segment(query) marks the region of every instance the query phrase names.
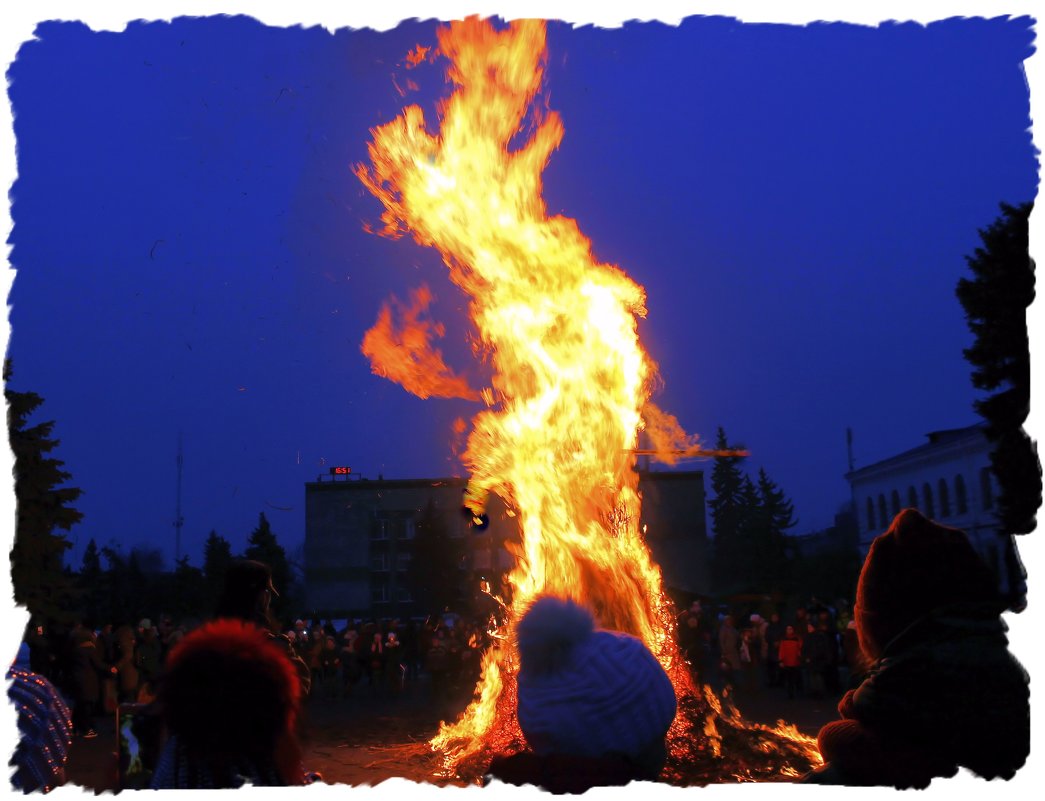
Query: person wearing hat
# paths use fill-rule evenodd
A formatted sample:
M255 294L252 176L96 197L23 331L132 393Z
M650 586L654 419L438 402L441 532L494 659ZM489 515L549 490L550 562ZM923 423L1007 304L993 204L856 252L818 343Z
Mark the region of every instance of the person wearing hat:
M246 783L264 786L300 785L305 782L295 725L302 695L295 671L267 631L242 619L226 617L208 623L188 634L173 648L158 687L158 705L167 734L150 785L152 789L215 789L240 787Z
M279 596L273 584L271 568L263 562L247 559L235 559L228 565L225 575L223 589L216 609L215 618L232 618L250 622L264 629L291 661L300 679L303 698L310 693L312 678L310 668L298 654L293 644L285 635L274 633L275 625L270 610L271 598Z
M994 576L961 531L939 525L912 509L900 511L887 531L873 540L859 576L854 613L858 643L871 667L861 684L844 695L838 707L841 718L821 728L817 741L826 765L806 778L809 782L925 788L934 777L951 777L962 766L983 777L1009 779L1024 764L1029 752L1029 675L1008 649L1007 628L1000 616L1006 605L997 592Z
M516 633L520 661L517 696L517 719L530 751L493 759L487 777L515 785L534 784L554 792L582 792L593 786L622 785L634 780L653 780L659 775L667 756L665 738L676 713L676 697L671 681L659 662L639 638L620 632L596 629L592 612L570 600L545 595L536 600L519 621Z

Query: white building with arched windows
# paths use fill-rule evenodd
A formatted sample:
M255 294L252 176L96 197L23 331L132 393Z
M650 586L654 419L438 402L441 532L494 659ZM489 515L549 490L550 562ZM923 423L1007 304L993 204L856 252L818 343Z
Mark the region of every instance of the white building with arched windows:
M913 507L942 524L965 531L974 546L999 577L1001 585L1006 589L1012 577L1007 575L1005 552L1012 540L1001 533L995 516L998 487L990 466L991 446L982 423L965 428L945 430L928 433L928 443L847 473L858 523L860 547L865 554L872 540L887 529L893 518L901 509Z

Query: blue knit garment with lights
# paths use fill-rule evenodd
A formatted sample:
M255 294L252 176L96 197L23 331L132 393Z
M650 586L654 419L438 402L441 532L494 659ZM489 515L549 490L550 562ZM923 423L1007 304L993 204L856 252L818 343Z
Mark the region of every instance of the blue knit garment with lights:
M11 762L16 768L11 780L13 787L26 793L39 791L46 793L65 782L64 770L72 737L72 726L70 710L53 684L43 676L13 665L6 674L9 681L8 698L16 707L20 737Z

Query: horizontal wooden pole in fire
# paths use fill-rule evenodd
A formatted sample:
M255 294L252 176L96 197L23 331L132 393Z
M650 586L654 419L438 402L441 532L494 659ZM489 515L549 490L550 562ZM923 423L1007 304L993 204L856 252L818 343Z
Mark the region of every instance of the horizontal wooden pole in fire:
M743 449L706 449L697 447L686 449L659 450L655 449L630 449L631 452L637 455L663 456L664 455L687 458L740 458L750 456L750 451Z

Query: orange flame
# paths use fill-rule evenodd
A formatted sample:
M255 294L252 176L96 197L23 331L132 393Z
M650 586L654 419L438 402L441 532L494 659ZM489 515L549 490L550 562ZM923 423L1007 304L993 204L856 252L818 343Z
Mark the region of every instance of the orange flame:
M638 529L640 508L635 461L639 433L646 425L655 451L691 452L697 447L674 418L648 403L657 370L639 343L636 318L646 315L644 290L617 267L595 261L590 242L570 218L546 215L541 175L564 130L558 115L532 104L542 82L546 24L534 20L516 21L503 30L473 17L438 30L439 53L449 59L448 78L457 88L440 107L438 134L429 134L421 107L409 105L398 118L371 131L370 166L358 165L356 175L383 204L384 235L396 237L409 232L418 243L438 249L454 281L470 298L469 312L493 367L492 385L481 393L488 407L476 414L463 459L470 472L469 497L476 512L486 494L497 493L520 522L522 538L511 575L509 629L483 660L483 676L475 699L458 722L443 727L431 743L455 764L480 750L495 727L512 725L515 666L510 624L539 593L570 597L594 609L600 625L638 635L662 662L681 696L695 693L674 639L674 622L660 576ZM512 143L530 122L534 129L527 141L513 150Z
M391 306L387 303L383 305L376 324L365 334L361 349L371 362L373 372L396 382L422 399L430 397L455 397L477 400L479 395L464 379L456 375L443 361L441 352L431 346L431 337L441 338L444 334L444 326L420 318L434 298L426 285L411 292L411 303L407 308L392 298L402 322L398 328L395 324Z

